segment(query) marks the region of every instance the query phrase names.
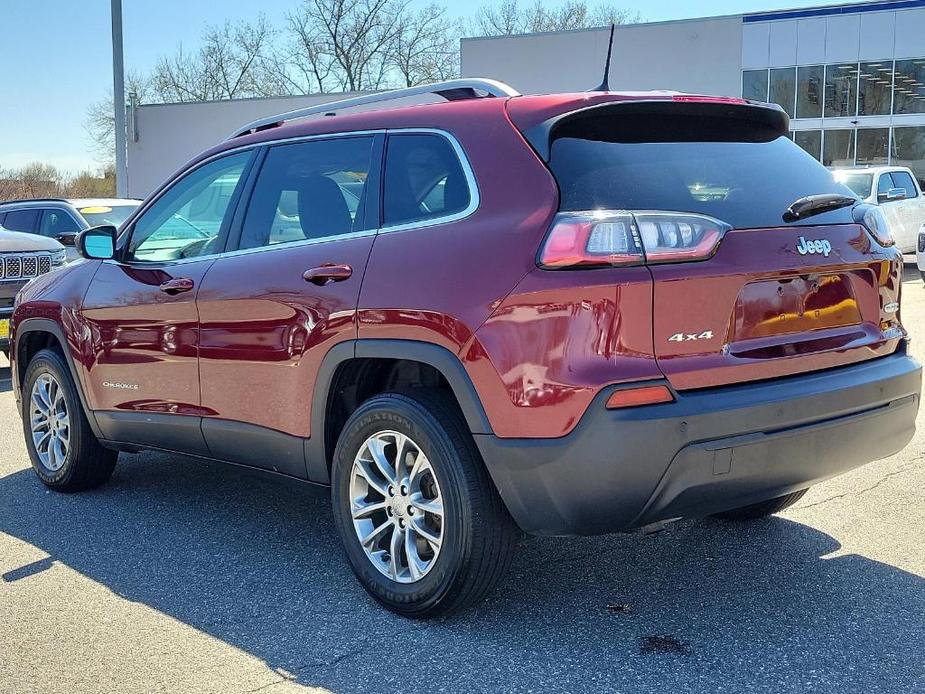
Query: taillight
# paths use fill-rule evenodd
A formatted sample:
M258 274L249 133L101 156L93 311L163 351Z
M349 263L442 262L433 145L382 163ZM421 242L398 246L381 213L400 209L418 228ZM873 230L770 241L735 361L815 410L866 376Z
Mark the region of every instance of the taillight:
M896 243L886 217L882 210L879 206L864 203L855 206L852 211L853 216L856 222L864 226L871 234L881 246L890 247Z
M593 211L589 212L568 212L557 215L545 240L539 256L539 266L551 269L637 265L647 263L671 263L703 260L713 256L722 237L732 226L713 218L703 215L668 212Z

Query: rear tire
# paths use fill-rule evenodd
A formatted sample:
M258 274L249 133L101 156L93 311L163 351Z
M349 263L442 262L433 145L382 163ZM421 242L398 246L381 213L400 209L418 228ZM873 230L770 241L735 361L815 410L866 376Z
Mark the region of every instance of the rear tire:
M56 491L73 492L95 488L110 479L119 453L103 447L95 437L90 427L69 369L61 355L57 351L44 349L34 357L27 368L23 384L23 427L27 449L35 472L43 484Z
M720 519L734 521L745 521L763 518L777 513L793 505L805 495L808 489L804 489L793 493L765 501L724 512L715 514L712 516Z
M332 471L332 498L335 522L352 569L363 587L379 602L393 612L410 617L428 617L459 610L478 602L494 588L510 566L519 532L491 482L471 435L454 402L439 391L417 390L410 394L388 393L374 397L360 406L347 421L336 446Z

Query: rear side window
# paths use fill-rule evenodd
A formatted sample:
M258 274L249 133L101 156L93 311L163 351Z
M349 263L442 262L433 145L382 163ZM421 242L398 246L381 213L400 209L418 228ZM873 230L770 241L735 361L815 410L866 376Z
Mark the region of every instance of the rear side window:
M917 190L912 178L909 173L901 171L895 171L891 173L894 187L906 190L906 198L915 198L918 194Z
M665 110L659 113L605 114L565 124L554 134L549 165L559 185L562 211L619 210L691 212L709 215L738 228L785 226L781 215L799 197L827 192L853 195L851 190L834 180L833 174L786 136L766 125L719 115L672 114ZM851 223L851 208L816 215L796 224Z
M467 178L455 150L447 138L437 134L424 133L390 134L386 157L383 220L389 226L434 220L466 211L472 199Z
M364 230L366 184L371 162L373 137L362 136L318 140L272 147L268 153L257 178L244 221L240 248L253 248L300 241L328 239Z
M23 210L14 210L7 213L3 223L4 228L10 231L16 231L30 233L38 233L39 219L41 211L37 209L27 209Z

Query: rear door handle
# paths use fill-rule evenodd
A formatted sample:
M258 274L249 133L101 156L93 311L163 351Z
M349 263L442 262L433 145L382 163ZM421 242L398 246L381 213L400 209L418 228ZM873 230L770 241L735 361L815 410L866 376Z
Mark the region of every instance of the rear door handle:
M174 295L192 290L194 287L194 283L192 279L186 278L176 278L164 282L159 287L160 290L165 293L170 295Z
M325 263L327 264L307 270L303 274L303 279L319 286L323 286L333 282L339 282L347 279L352 276L352 267L346 264L341 264Z

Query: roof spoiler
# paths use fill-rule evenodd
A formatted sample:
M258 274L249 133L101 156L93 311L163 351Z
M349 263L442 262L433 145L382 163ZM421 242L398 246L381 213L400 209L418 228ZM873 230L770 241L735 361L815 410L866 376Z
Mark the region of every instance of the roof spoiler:
M723 97L701 97L677 93L669 98L621 100L608 101L556 115L524 131L523 135L544 162L549 162L551 145L558 131L566 124L573 124L582 120L591 120L611 115L670 111L676 114L689 114L693 117L700 115L722 116L755 122L782 134L789 134L789 117L781 107L775 104Z

